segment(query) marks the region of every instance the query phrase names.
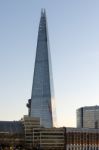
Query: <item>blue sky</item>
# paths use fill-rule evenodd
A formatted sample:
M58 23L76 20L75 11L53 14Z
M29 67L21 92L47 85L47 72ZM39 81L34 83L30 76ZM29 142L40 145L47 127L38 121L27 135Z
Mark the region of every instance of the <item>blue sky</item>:
M0 92L0 120L16 120L21 118L25 114L27 114L27 110L26 106L27 101L31 96L31 92L33 76L34 62L36 49L37 35L39 22L40 18L41 8L45 8L47 15L49 36L51 56L52 56L52 64L56 104L57 121L59 126L76 126L76 109L83 106L99 105L99 0L63 0L59 1L45 0L8 0L1 0L0 3Z

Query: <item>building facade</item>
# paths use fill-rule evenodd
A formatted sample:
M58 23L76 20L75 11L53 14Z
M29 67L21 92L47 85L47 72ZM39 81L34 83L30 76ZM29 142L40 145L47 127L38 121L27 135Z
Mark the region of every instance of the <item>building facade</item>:
M30 117L25 115L22 119L22 123L24 126L24 138L25 144L24 144L26 148L30 148L30 150L33 146L33 128L39 128L40 126L40 118L36 118Z
M37 44L36 55L34 71L33 84L32 89L32 93L31 98L28 103L29 112L29 116L34 117L39 117L40 119L40 124L45 127L49 127L48 128L53 126L53 110L52 105L54 98L53 83L51 67L51 62L49 46L48 35L47 26L46 15L45 10L42 10L41 15L39 27L38 36Z
M44 150L64 150L65 148L65 143L64 132L64 128L34 128L33 131L33 148L36 148Z
M77 127L84 128L99 128L99 106L86 106L88 107L84 107L77 109Z
M99 129L82 128L81 128L65 128L65 150L99 150Z

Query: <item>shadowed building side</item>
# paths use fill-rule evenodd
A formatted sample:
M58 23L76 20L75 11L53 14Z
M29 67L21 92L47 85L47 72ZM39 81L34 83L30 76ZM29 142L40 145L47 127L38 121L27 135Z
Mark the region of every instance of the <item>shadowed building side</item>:
M24 126L22 122L23 121L0 121L0 147L1 145L4 146L9 146L13 145L20 146L18 145L23 146L24 146L25 142L24 135Z
M38 34L37 46L36 53L35 66L34 71L33 84L32 89L31 100L29 100L28 107L30 107L29 112L29 116L34 117L40 117L40 121L41 125L48 128L53 126L52 108L52 99L54 98L53 85L52 81L53 82L51 73L51 64L49 48L48 36L47 29L46 15L45 10L42 10L41 15Z

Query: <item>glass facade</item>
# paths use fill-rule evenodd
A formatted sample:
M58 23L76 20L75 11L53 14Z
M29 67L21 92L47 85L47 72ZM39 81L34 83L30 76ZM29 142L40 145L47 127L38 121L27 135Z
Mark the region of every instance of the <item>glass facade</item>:
M77 127L88 128L99 128L99 106L86 106L88 107L83 107L78 109L77 112Z
M34 71L33 84L32 89L31 102L29 115L32 117L40 117L40 122L42 126L47 127L52 127L53 125L52 108L52 100L54 96L53 87L53 82L51 72L51 63L50 58L49 45L47 29L46 17L45 10L42 10L41 15L41 17L39 27L38 35L37 46L36 53L35 66Z

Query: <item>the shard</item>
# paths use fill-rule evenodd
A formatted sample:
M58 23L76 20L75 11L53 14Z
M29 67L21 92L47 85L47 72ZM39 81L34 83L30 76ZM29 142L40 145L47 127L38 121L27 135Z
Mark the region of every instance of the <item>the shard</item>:
M40 117L40 121L42 126L47 127L49 128L53 126L53 112L52 108L54 96L53 87L53 83L51 67L51 61L49 47L48 34L47 27L46 14L44 8L41 12L41 16L40 21L38 33L37 45L36 54L35 64L34 71L33 81L32 90L31 99L30 99L28 104L29 110L29 116L34 117Z

